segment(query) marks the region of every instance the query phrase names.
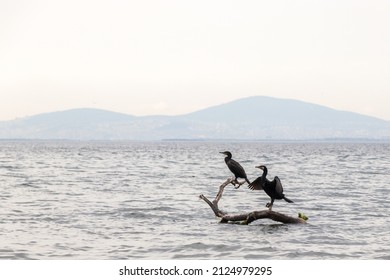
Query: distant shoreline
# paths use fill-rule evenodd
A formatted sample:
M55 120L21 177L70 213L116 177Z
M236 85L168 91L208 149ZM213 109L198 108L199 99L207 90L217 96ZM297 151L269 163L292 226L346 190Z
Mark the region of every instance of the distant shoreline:
M40 114L22 120L7 122L0 122L0 139L54 139L87 140L174 141L277 141L343 141L390 141L390 122L372 117L351 112L342 111L319 105L296 100L272 98L264 96L254 96L211 107L185 115L173 116L147 116L139 117L98 109L84 108Z

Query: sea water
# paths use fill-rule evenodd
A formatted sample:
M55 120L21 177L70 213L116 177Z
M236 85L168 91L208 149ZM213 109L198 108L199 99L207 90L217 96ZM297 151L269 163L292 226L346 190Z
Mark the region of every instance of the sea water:
M36 141L0 141L0 259L88 259L92 260L149 259L390 259L390 143L309 143L223 142L118 142ZM283 224L269 220L258 220L249 225L221 224L207 204L199 198L200 193L213 200L221 183L232 175L225 164L223 155L219 151L231 150L234 159L241 163L251 181L260 176L262 171L254 167L261 164L268 166L268 179L277 176L282 180L285 195L295 203L276 200L272 210L293 216L303 213L310 218L306 225ZM266 209L265 204L271 200L263 191L251 191L243 184L238 190L228 185L219 204L220 208L231 215Z

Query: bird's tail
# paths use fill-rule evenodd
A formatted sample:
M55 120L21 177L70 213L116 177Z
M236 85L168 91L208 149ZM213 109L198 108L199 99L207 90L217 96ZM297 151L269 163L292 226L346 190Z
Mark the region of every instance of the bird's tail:
M283 198L286 202L291 203L293 203L293 201L284 196Z
M249 186L251 185L251 183L246 177L245 179Z

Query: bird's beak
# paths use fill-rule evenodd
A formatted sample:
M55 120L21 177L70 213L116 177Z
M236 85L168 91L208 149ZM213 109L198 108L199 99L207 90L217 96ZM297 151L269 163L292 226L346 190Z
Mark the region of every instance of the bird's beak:
M255 168L259 168L260 170L261 166L255 166Z
M225 154L225 152L220 152L221 154Z

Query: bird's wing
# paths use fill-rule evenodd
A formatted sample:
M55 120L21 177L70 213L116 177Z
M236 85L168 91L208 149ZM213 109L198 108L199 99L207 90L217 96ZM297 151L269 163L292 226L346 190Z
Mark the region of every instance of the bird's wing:
M233 173L238 177L242 178L246 178L246 174L244 169L239 163L234 160L230 160L228 164L228 167L231 171Z
M274 177L275 185L275 192L280 195L284 194L283 193L283 189L282 184L280 180L277 176Z
M258 178L254 180L251 184L248 185L248 189L249 188L252 190L262 190L261 177L258 177Z

